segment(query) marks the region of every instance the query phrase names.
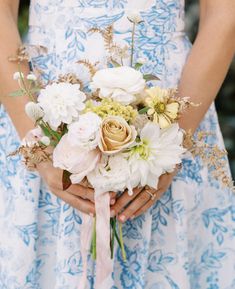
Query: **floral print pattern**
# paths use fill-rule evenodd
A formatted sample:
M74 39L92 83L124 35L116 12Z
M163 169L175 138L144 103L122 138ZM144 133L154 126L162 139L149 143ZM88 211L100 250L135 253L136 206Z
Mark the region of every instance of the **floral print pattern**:
M135 220L127 222L124 226L124 236L128 262L123 262L120 251L117 247L114 263L114 269L110 285L103 289L235 289L235 208L234 197L230 191L220 186L200 160L188 158L184 160L184 166L175 178L170 188L150 210ZM131 42L131 26L126 17L129 10L136 9L140 10L144 21L137 28L135 59L144 56L147 60L142 71L156 74L160 79L159 85L166 87L176 86L191 46L184 32L184 4L182 0L31 0L29 42L32 46L39 45L47 48L47 53L32 54L32 65L43 71L43 81L56 79L61 73L74 72L88 80L89 76L85 68L75 63L80 59L88 59L102 66L106 55L102 38L97 34L88 33L90 28L97 27L102 29L113 24L115 41L123 45ZM19 144L19 138L3 106L0 107L0 228L1 232L0 247L0 289L77 289L82 276L83 262L80 247L80 228L82 221L80 213L49 192L46 186L37 174L25 170L18 155L9 159L8 154L16 149ZM213 136L207 141L223 147L223 142L214 106L212 105L199 128L213 132ZM88 260L87 289L94 289L94 265L89 255Z

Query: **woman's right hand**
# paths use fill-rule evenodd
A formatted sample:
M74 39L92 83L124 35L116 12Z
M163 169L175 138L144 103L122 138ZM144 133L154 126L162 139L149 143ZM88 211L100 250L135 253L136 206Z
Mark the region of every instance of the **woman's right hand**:
M73 207L84 213L94 216L95 214L94 194L94 190L84 185L71 185L67 190L63 191L62 179L63 171L60 169L54 168L51 162L46 162L44 163L40 163L37 167L38 172L47 184L51 192ZM115 196L111 195L112 199Z

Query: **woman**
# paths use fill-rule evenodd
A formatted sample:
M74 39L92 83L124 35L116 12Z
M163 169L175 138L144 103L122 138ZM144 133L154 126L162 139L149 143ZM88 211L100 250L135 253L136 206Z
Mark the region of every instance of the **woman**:
M86 33L91 28L97 27L101 29L113 25L115 33L114 38L117 43L127 44L130 38L131 24L127 19L128 14L136 10L140 11L143 22L137 26L135 59L142 56L147 60L142 69L146 72L156 74L161 80L160 84L165 87L179 86L179 96L190 96L191 101L202 104L198 107L186 110L180 121L181 128L194 131L200 125L200 129L214 132L208 143L224 147L213 102L226 74L235 50L235 2L230 0L200 0L200 26L197 38L192 48L184 32L184 5L183 0L41 0L31 0L29 41L31 45L44 46L49 52L32 57L33 66L42 71L44 80L55 80L60 74L72 71L81 75L82 68L76 62L81 59L102 63L105 57L105 49L101 35ZM18 157L6 158L19 145L19 141L33 125L24 114L24 105L28 101L26 97L10 98L7 94L17 88L17 84L12 80L13 73L18 70L17 65L8 62L8 55L14 55L20 43L17 27L18 0L3 0L0 4L0 76L2 103L0 114L0 176L1 214L0 228L2 233L0 243L0 288L13 289L33 288L48 289L68 289L79 288L82 272L82 263L80 247L80 227L82 222L79 211L94 215L93 191L81 185L73 185L66 191L62 190L61 179L62 171L53 168L49 163L38 166L38 171L43 180L35 173L26 172ZM113 215L118 214L120 220L124 223L124 233L127 255L127 263L123 262L118 250L114 262L113 282L104 289L124 288L168 289L211 288L230 289L235 288L235 233L235 219L232 192L216 181L199 159L195 160L185 160L181 171L170 175L163 175L157 189L151 192L158 195L156 201L151 201L149 193L136 190L135 199L131 199L125 192L120 198L111 197L111 211ZM94 268L90 260L87 281L87 288L94 288ZM26 64L23 68L24 73L29 73Z

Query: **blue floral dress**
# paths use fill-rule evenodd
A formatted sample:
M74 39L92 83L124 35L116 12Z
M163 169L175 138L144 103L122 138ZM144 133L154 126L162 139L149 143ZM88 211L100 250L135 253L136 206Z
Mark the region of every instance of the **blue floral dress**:
M133 221L128 221L124 226L124 236L128 262L123 262L119 249L116 250L114 265L113 280L108 289L235 289L235 213L234 198L229 190L223 188L212 176L210 171L202 163L200 159L186 159L180 172L175 178L171 187L149 211ZM102 63L106 56L102 37L98 34L87 33L90 28L97 27L103 29L113 24L115 41L121 44L129 44L131 37L131 25L126 16L128 11L139 10L144 21L137 27L136 47L135 58L144 57L148 59L143 68L144 72L156 74L161 80L160 85L167 87L177 86L182 69L190 49L190 44L184 32L184 4L182 0L33 0L31 4L29 41L32 46L44 46L49 51L45 54L33 55L32 62L35 68L41 69L45 81L56 79L61 73L74 72L85 79L86 73L85 68L75 63L80 59L88 59L92 62ZM19 144L19 138L5 110L1 106L0 114L0 289L78 289L83 267L80 248L80 230L82 221L80 213L50 193L37 174L25 170L19 157L7 158L8 154L16 149ZM207 142L223 147L223 142L214 106L211 106L200 128L214 132ZM94 289L94 265L90 259L87 280L87 288Z

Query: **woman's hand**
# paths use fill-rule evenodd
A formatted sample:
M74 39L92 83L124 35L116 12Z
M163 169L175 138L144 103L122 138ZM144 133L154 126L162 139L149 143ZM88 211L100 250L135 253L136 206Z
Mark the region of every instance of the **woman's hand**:
M71 185L67 190L63 191L62 178L63 170L54 168L51 162L47 162L45 163L40 163L37 167L40 174L48 186L50 191L65 202L82 212L93 216L95 215L94 192L94 190L88 187L86 183L84 183L77 185ZM111 203L114 203L115 197L115 192L110 194L111 199Z
M174 177L177 171L170 174L165 174L160 177L157 189L148 188L146 189L142 189L138 188L134 189L134 194L131 196L128 195L128 191L125 191L117 200L114 206L111 207L111 216L118 215L118 219L122 222L124 222L130 219L137 217L148 210L154 203L156 203L167 190L171 184Z

